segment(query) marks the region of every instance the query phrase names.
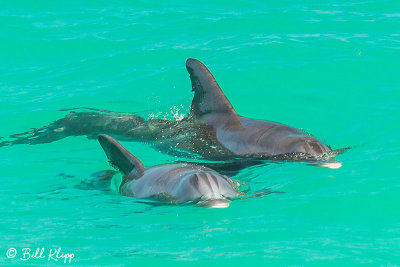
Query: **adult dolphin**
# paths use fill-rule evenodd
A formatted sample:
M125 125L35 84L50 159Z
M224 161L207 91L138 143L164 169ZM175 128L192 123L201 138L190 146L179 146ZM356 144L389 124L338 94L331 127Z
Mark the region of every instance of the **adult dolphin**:
M243 157L285 160L308 160L329 159L344 151L342 150L332 151L331 147L324 144L317 139L295 128L278 123L264 120L252 119L241 116L235 111L232 105L226 97L213 76L206 66L196 59L189 58L186 62L186 67L190 75L193 90L195 94L192 103L190 116L194 121L210 126L215 132L216 139L226 148L236 156ZM339 168L341 163L331 159L330 162L320 163L321 166L325 166L331 168Z
M184 203L192 201L196 202L198 205L215 208L225 208L229 206L231 199L240 195L234 182L230 179L211 169L199 165L177 164L168 164L155 166L148 169L145 168L141 161L124 148L117 140L107 135L99 135L98 139L111 164L117 167L124 174L124 178L120 186L119 190L121 194L129 197L142 198L150 198L172 203Z
M185 64L189 73L194 94L190 114L185 118L179 121L175 121L155 119L146 120L133 114L122 114L106 112L87 112L73 113L47 126L20 134L12 135L17 139L10 141L3 141L0 146L5 145L25 143L36 144L50 142L72 135L86 135L90 138L96 138L98 134L103 133L109 134L128 141L143 141L150 142L159 149L169 153L192 157L199 157L212 160L225 161L233 159L246 162L243 166L251 165L258 160L305 161L315 162L319 165L334 168L340 167L341 163L333 159L345 149L334 150L313 137L299 130L289 126L264 120L252 119L238 115L213 76L206 66L196 59L188 59Z

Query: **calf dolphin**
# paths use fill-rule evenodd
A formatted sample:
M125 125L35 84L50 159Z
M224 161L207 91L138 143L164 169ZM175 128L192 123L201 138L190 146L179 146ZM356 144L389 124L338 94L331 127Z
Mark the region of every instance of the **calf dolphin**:
M199 165L177 164L168 164L155 166L147 169L143 166L142 162L125 149L118 141L111 137L103 134L98 136L98 140L106 154L111 164L117 167L125 175L119 189L121 194L129 197L142 198L151 198L167 202L178 203L183 203L191 201L196 201L198 205L215 208L223 208L228 207L231 201L230 199L239 196L235 183L230 179L211 169Z
M0 146L5 145L25 143L34 144L50 142L72 135L86 135L90 138L94 138L101 133L112 134L122 140L150 142L160 150L173 154L222 161L237 159L254 161L258 160L301 161L318 162L319 165L331 168L337 168L341 166L340 162L334 160L335 156L342 153L344 149L334 150L313 137L293 127L270 121L247 118L239 115L224 94L213 76L206 66L196 59L188 59L185 66L189 72L194 96L189 115L182 120L176 121L153 119L146 120L133 114L122 114L106 112L87 112L73 113L47 126L20 134L12 135L16 139L11 141L3 141Z

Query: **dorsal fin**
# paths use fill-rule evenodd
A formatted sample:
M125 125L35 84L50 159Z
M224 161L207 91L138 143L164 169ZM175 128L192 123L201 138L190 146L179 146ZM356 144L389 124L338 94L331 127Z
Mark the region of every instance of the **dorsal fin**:
M127 176L129 173L129 179L136 179L142 176L145 170L145 168L141 161L134 156L121 145L118 141L111 137L104 134L98 135L98 140L111 164L115 165L119 169Z
M232 117L238 116L233 107L222 91L217 82L211 73L204 64L199 61L195 59L189 58L186 62L186 67L190 75L192 86L192 91L195 92L191 108L191 114L195 119L199 119L204 115L210 113L222 113L228 115L232 115Z

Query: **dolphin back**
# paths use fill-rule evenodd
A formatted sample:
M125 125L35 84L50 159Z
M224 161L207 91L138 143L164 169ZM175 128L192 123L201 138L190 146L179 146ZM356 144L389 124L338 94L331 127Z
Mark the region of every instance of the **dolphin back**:
M134 156L121 145L118 141L111 137L104 134L98 135L98 140L111 164L116 167L122 172L127 175L133 172L134 178L138 178L143 175L145 169L141 161Z

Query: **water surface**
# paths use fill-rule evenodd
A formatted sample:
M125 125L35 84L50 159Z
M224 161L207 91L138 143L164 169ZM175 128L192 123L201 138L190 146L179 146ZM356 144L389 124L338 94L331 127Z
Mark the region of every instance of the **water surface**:
M118 195L113 184L108 192L78 186L95 172L110 169L99 143L84 137L71 137L52 143L40 145L20 145L0 148L1 179L0 188L1 233L0 264L48 264L47 258L25 261L5 257L8 248L58 248L76 254L73 263L77 265L109 265L113 266L171 264L272 265L395 265L400 263L399 136L400 4L396 1L266 1L211 1L195 2L115 1L46 1L37 2L23 1L2 2L0 10L0 136L4 137L45 125L68 114L64 109L86 107L125 112L137 112L148 118L180 119L189 112L192 96L190 81L184 65L188 57L198 58L208 66L239 114L249 117L272 120L303 129L335 148L353 147L337 158L344 166L336 170L314 167L299 163L272 164L245 169L233 178L248 182L252 191L268 189L285 193L234 201L228 209L206 209L193 206L152 206ZM181 160L156 151L148 143L122 143L148 166Z

